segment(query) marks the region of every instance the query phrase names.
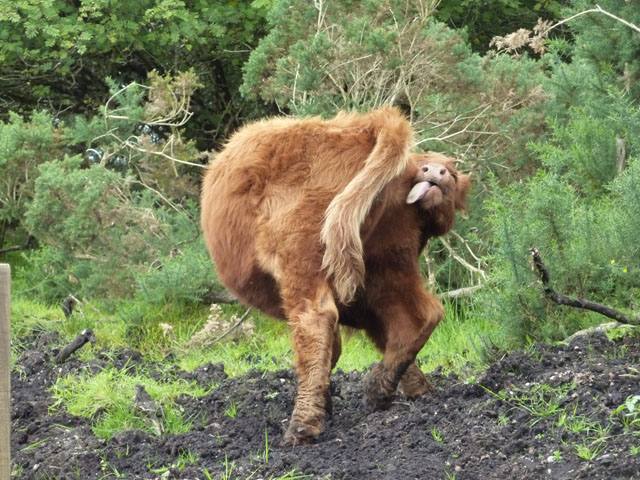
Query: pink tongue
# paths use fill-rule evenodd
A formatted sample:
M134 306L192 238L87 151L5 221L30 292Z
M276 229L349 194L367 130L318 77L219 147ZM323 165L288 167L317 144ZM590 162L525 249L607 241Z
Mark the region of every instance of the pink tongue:
M414 203L422 198L431 187L431 183L427 181L423 181L415 184L407 196L406 203L410 204Z

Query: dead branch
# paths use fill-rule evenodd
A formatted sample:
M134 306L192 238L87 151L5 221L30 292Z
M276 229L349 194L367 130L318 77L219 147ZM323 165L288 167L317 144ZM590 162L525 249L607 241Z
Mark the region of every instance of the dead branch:
M0 255L13 252L16 251L28 250L34 247L35 243L35 237L29 236L26 241L23 245L19 245L8 247L1 249L0 250Z
M90 329L85 329L69 344L62 349L57 355L55 359L57 363L62 363L70 356L76 351L89 342L94 343L95 341L95 337L93 333Z
M441 237L439 240L447 250L450 256L465 268L471 272L478 274L482 279L486 280L486 272L482 269L478 267L472 265L457 253L454 249L448 242L445 238Z
M561 25L580 16L591 13L600 13L610 17L611 18L640 33L640 27L625 20L605 10L596 3L595 8L588 9L580 12L572 16L567 18L560 21L548 28L542 33L545 35L552 30Z
M562 341L564 343L569 344L578 338L585 337L589 337L598 334L605 333L613 329L632 329L635 327L631 325L625 325L620 323L616 321L613 321L580 330L574 333Z
M245 312L235 324L225 332L216 338L212 343L216 343L220 341L236 330L248 317L252 309L251 308L247 308Z
M542 259L538 248L530 248L534 267L543 285L543 289L545 296L554 302L560 305L564 305L582 309L590 310L616 320L621 323L631 325L640 325L640 317L634 317L630 318L619 311L612 308L586 299L578 298L573 298L556 292L550 285L550 277L549 272Z
M552 30L574 19L587 14L594 13L599 13L609 17L640 33L640 27L605 10L596 4L594 8L587 9L579 12L554 24L549 21L538 19L538 23L534 26L532 31L525 28L521 28L510 34L503 36L494 36L490 43L490 46L495 46L497 50L518 55L518 49L528 46L536 53L543 53L545 49L544 42Z
M469 296L476 292L478 290L484 287L484 284L479 284L470 286L444 292L439 295L442 298L454 299L462 297Z

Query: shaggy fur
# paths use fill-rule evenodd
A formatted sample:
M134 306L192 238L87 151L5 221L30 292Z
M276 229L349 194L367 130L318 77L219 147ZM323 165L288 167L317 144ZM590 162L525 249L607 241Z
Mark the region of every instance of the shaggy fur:
M299 391L284 442L292 444L309 441L321 433L330 398L328 392L330 372L340 356L339 323L365 329L384 354L384 360L372 369L366 384L366 402L372 409L385 407L398 385L411 398L425 392L428 382L413 361L444 313L440 302L423 287L417 260L429 237L444 234L453 225L455 210L463 207L469 181L467 176L457 174L451 160L439 154L411 154L412 130L400 112L390 107L365 114L341 114L330 120L313 119L272 119L248 125L235 134L210 166L203 180L201 221L205 239L222 282L242 301L276 317L286 319L291 326Z

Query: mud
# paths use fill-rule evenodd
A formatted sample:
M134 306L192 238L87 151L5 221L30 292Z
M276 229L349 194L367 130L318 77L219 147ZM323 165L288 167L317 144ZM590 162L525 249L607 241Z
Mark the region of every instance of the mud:
M279 446L292 406L296 382L290 370L273 373L254 372L239 378L227 379L221 365L209 365L191 373L156 368L157 374L172 375L219 387L200 399L180 398L179 403L193 423L192 432L178 435L155 436L139 431L122 432L107 442L93 436L90 419L78 418L51 408L52 399L48 389L59 375L83 369L97 371L111 364L134 369L144 361L133 351L100 357L86 365L73 358L60 367L51 362L56 352L43 353L54 338L34 338L33 347L23 352L12 378L12 454L20 478L105 478L256 479L278 478L293 471L308 478L352 479L640 479L640 428L624 426L614 410L632 395L640 395L640 338L636 336L610 341L603 335L596 335L565 346L538 345L525 352L514 352L496 361L473 382L464 382L453 375L431 374L435 392L413 402L398 396L388 410L367 415L362 406L362 373L334 373L332 383L333 415L329 418L326 431L314 445L284 448ZM592 460L580 459L578 445L586 445L594 454ZM145 371L154 371L154 365L144 364ZM233 419L227 408L236 406Z

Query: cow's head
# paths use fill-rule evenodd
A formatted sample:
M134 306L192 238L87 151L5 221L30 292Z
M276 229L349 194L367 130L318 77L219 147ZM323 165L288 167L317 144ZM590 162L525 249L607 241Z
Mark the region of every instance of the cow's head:
M470 187L470 176L459 173L456 169L454 160L441 154L433 152L428 152L424 154L415 155L412 160L417 167L417 172L414 178L414 184L406 198L408 204L417 203L426 210L441 207L449 208L453 211L465 208L467 194Z

